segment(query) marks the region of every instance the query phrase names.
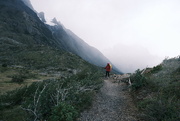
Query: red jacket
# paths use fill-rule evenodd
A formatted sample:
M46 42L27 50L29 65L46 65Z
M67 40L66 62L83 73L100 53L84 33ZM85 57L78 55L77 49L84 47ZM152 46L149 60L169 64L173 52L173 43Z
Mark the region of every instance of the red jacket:
M106 71L111 71L111 68L109 64L107 64L106 68L105 66Z

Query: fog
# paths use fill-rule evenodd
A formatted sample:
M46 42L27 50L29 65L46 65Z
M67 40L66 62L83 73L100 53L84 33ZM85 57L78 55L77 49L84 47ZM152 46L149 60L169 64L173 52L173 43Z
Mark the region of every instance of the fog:
M90 45L93 46L102 52L118 68L124 72L133 72L138 69L142 69L146 67L152 67L160 63L166 57L174 57L180 55L180 21L180 6L180 0L31 0L32 5L37 12L44 11L46 19L50 20L55 17L68 29L72 31Z

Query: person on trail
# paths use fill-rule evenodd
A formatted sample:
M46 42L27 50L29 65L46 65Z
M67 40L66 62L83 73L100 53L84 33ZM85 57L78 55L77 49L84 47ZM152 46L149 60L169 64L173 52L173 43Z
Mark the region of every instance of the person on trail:
M106 67L103 69L106 69L106 77L109 77L109 74L112 68L111 64L109 63L107 63Z

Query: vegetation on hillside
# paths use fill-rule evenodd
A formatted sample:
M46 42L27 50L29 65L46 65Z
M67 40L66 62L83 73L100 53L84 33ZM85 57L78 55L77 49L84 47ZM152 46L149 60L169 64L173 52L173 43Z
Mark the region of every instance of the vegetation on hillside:
M141 116L142 120L153 121L179 121L180 119L180 92L180 57L175 57L177 58L165 59L160 65L156 65L158 66L152 68L151 71L142 74L142 71L138 70L137 69L136 73L131 76L131 79L133 83L132 86L132 93L135 101L138 107L144 114L145 115Z
M5 45L1 48L0 55L0 79L1 77L0 86L0 93L1 91L0 100L0 120L12 121L27 120L37 120L60 121L74 121L78 117L80 112L84 109L89 107L96 91L101 87L102 81L100 78L102 72L100 68L90 64L79 57L71 53L66 52L47 46L32 46L20 45L10 40L2 44Z
M22 119L37 120L68 121L72 121L76 119L81 111L89 106L90 106L93 96L95 93L95 91L99 89L101 85L101 81L103 81L98 78L100 73L82 72L77 75L75 75L65 79L52 79L44 80L40 82L33 82L31 85L22 87L15 90L9 92L4 95L1 95L0 100L0 105L1 111L1 115L0 119L8 121L14 120L24 120ZM16 112L8 112L11 110L17 110L23 113L24 115L19 114ZM11 115L16 115L20 118L12 117L8 116Z

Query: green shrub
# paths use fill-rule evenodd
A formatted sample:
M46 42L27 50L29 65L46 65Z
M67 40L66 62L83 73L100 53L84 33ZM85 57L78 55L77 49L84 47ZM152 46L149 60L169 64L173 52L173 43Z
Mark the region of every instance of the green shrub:
M2 64L2 67L7 67L7 64Z
M161 121L178 121L180 115L179 108L178 110L179 105L177 103L166 101L168 100L162 99L155 99L157 100L153 100L145 102L144 103L146 116L146 120Z
M23 100L27 95L26 94L27 87L25 87L11 91L7 92L7 94L3 95L0 96L0 107L1 109L5 109L5 108L21 104Z
M2 73L6 71L8 68L7 69L7 64L2 64L2 66L0 66L0 72L2 72Z
M171 97L175 97L180 99L180 92L179 94L180 90L180 83L172 83L174 84L169 84L168 86L161 89L161 94L162 92L163 97L167 99Z
M20 75L15 75L13 76L11 81L14 82L20 83L24 82L24 76Z
M140 90L136 90L134 94L139 94L134 96L135 98L139 96L143 96L142 100L137 100L137 105L145 115L143 119L143 120L148 121L179 121L180 117L180 92L180 81L179 83L180 78L179 74L180 70L180 67L179 58L173 58L171 59L166 59L159 65L154 67L151 71L151 73L143 75L140 74L140 70L137 70L135 74L131 76L131 81L132 79L133 83L132 87L135 89L139 89ZM142 92L148 92L147 95ZM143 87L146 86L146 88L140 88Z
M83 91L85 92L80 92L75 94L75 93L71 95L71 96L67 99L72 101L70 102L75 105L76 108L80 111L81 111L89 107L90 106L91 106L94 95L94 92L92 91Z
M145 99L137 103L137 107L142 110L144 110L147 106L148 105L154 100L151 99Z
M34 74L29 71L25 69L18 69L17 72L18 73L12 76L12 80L10 81L15 82L21 83L25 81L25 79L29 79L36 78L36 74ZM10 77L11 77L11 76L10 75Z
M46 120L50 118L52 121L55 120L70 121L75 120L79 114L79 111L81 111L86 108L90 106L94 95L96 90L99 89L101 84L102 84L102 80L99 79L98 72L96 73L91 73L89 69L86 73L86 74L83 72L79 78L79 74L70 77L65 79L51 79L33 83L27 87L21 88L15 91L10 92L6 95L3 98L1 95L0 99L1 103L0 108L4 109L8 107L3 104L9 104L9 107L17 105L21 105L22 109L27 112L29 121L30 120ZM85 77L84 74L86 75Z
M73 121L78 117L78 113L76 109L71 105L64 102L61 102L59 105L54 107L52 113L52 115L51 115L49 120L52 121Z
M153 68L151 71L151 73L156 73L163 69L162 65L160 65L162 64L158 65L154 67Z
M180 67L179 67L172 73L177 73L175 74L180 73Z
M132 89L136 90L143 87L147 85L147 78L146 80L145 76L142 75L140 70L138 69L135 74L130 77L131 80L133 84L132 85Z

